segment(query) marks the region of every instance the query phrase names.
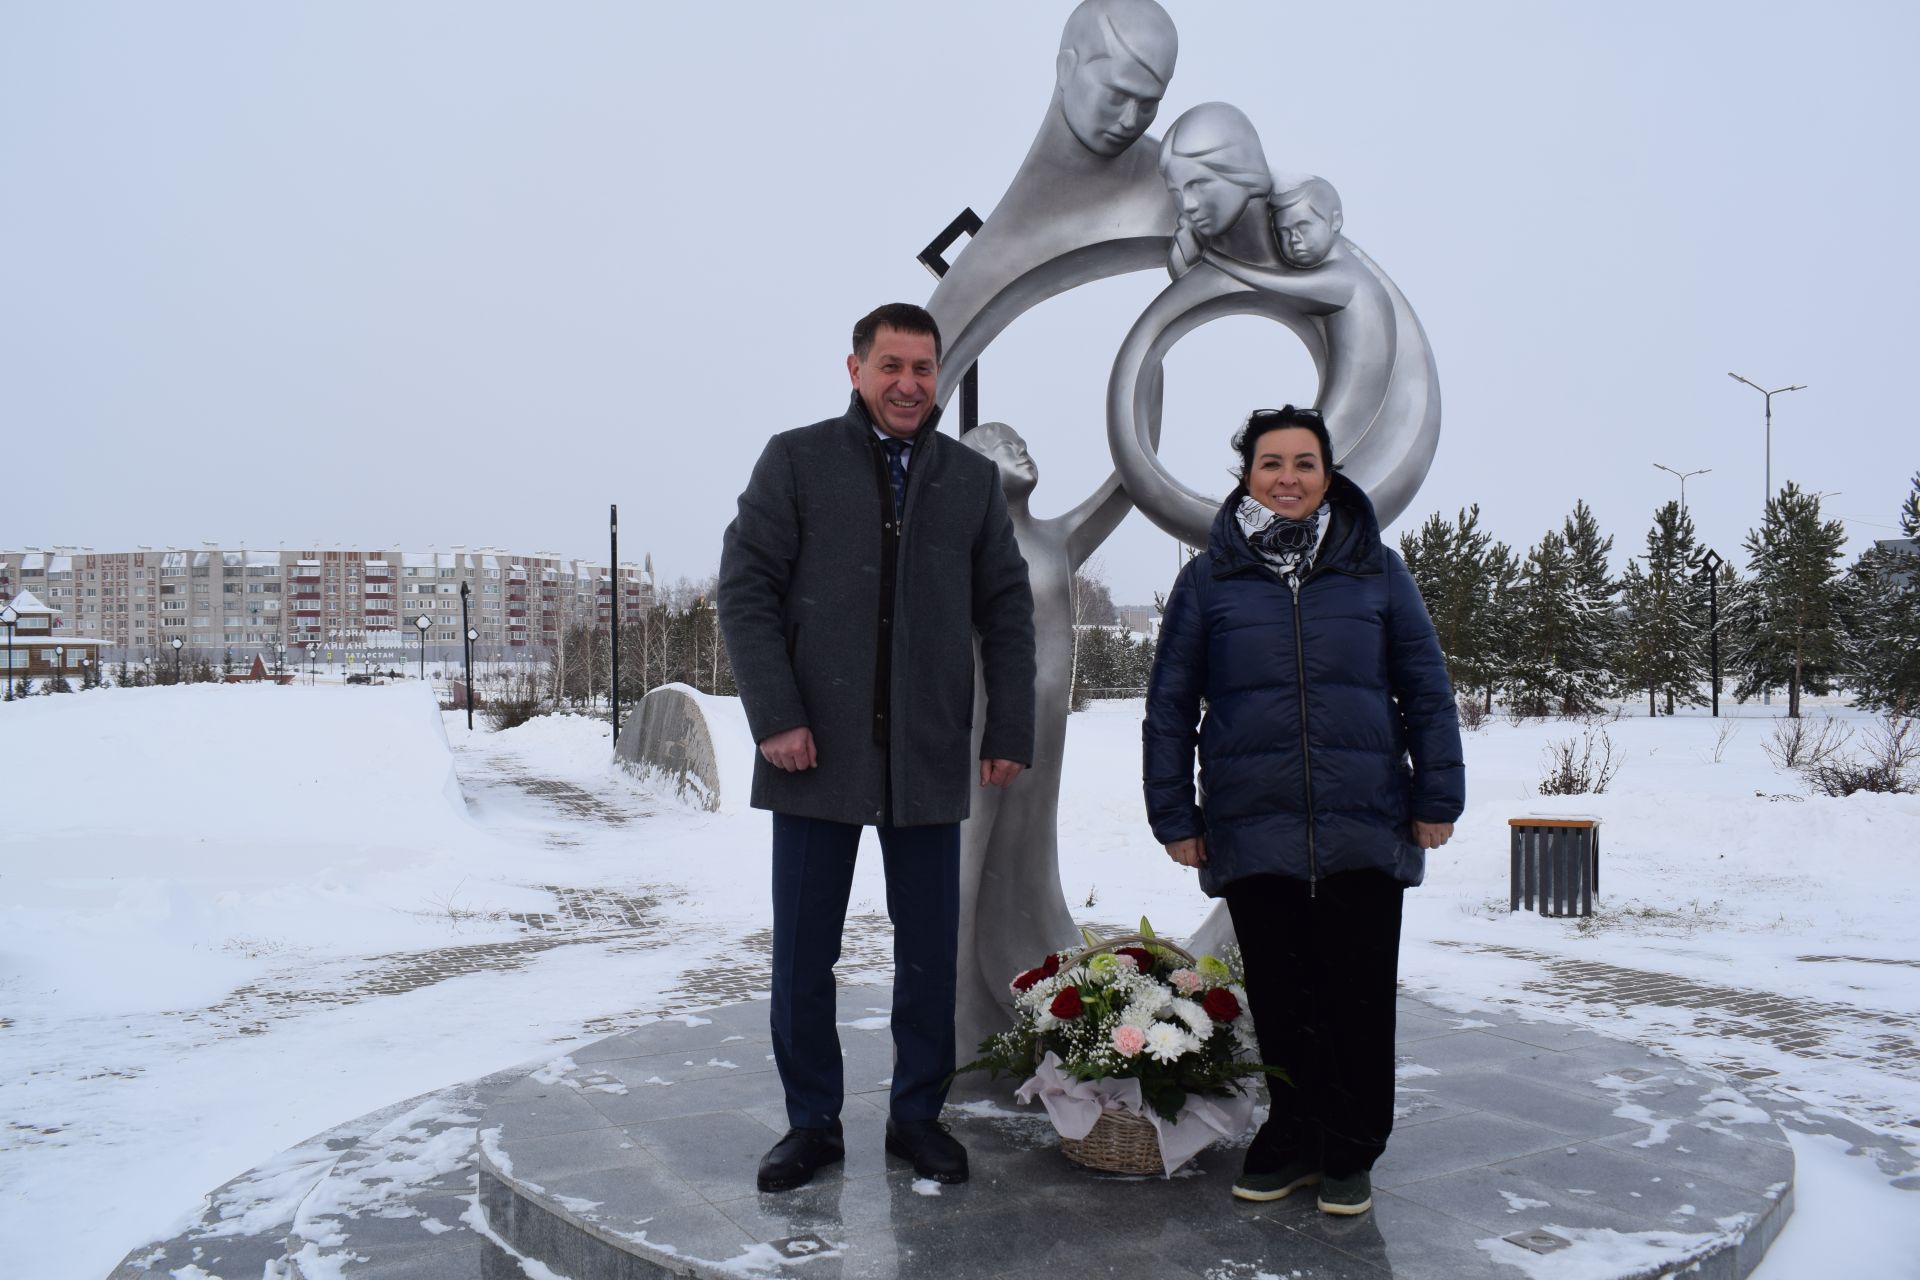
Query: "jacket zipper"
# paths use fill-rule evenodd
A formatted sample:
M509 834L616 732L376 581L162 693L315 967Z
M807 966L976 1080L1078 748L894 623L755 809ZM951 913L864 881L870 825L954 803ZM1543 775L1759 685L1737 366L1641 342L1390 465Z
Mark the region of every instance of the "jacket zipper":
M1301 754L1306 799L1310 897L1317 896L1317 858L1310 754L1308 734L1308 708L1305 681L1303 641L1300 613L1300 579L1296 575L1288 580L1292 597L1296 668L1296 682L1299 699Z

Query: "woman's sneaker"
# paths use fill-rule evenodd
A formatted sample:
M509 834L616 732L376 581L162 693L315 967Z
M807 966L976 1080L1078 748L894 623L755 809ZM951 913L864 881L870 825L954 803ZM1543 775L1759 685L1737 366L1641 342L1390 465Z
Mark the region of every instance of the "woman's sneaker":
M1343 1177L1328 1176L1321 1179L1318 1195L1318 1208L1325 1213L1339 1215L1356 1215L1368 1211L1372 1206L1370 1175L1365 1170Z
M1290 1162L1271 1172L1261 1173L1242 1172L1233 1183L1232 1196L1243 1200L1261 1202L1283 1199L1294 1190L1320 1182L1322 1177L1316 1162L1302 1159Z

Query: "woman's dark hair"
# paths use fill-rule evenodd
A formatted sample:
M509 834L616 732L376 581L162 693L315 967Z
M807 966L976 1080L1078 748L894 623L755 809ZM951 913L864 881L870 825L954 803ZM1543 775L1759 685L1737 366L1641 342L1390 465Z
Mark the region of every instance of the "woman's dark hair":
M1286 428L1303 428L1312 432L1317 439L1323 468L1329 472L1337 469L1332 461L1330 435L1321 414L1316 409L1300 408L1288 404L1277 410L1258 410L1250 414L1245 424L1232 438L1232 445L1241 458L1237 478L1243 487L1247 482L1259 439L1270 431Z

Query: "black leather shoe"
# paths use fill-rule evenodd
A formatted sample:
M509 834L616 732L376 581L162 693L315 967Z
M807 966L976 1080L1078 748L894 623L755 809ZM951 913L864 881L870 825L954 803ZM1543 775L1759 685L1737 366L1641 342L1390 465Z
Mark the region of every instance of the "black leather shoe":
M763 1158L758 1167L758 1189L764 1192L785 1191L805 1185L821 1167L841 1160L845 1156L841 1127L837 1124L830 1128L792 1128Z
M910 1161L918 1175L944 1183L963 1183L969 1178L968 1157L964 1146L950 1135L946 1125L934 1120L904 1122L888 1120L885 1144L888 1153Z

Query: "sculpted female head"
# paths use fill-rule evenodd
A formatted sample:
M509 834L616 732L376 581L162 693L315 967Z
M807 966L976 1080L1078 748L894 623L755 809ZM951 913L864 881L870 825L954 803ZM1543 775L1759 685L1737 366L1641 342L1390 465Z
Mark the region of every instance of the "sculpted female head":
M1160 171L1186 225L1204 237L1219 237L1233 226L1252 200L1270 195L1273 181L1256 131L1244 113L1227 103L1209 102L1190 109L1176 120L1162 141Z

